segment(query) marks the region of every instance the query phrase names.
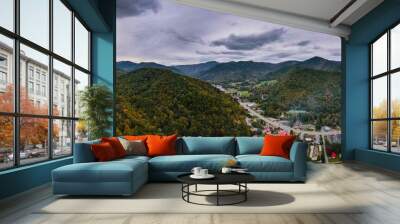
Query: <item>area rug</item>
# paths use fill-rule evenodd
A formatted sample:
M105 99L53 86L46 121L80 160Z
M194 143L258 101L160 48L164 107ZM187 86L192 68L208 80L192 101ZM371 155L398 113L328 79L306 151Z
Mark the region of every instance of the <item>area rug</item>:
M224 206L207 206L190 204L182 200L181 195L181 185L174 183L151 183L146 185L132 197L69 197L71 196L57 197L54 200L40 208L36 213L66 214L100 214L153 213L262 213L360 213L360 209L357 205L346 202L341 198L322 187L315 184L260 184L249 184L248 200L238 205ZM210 196L206 197L201 197L193 196L191 200L198 203L204 203L211 204L215 203L215 197ZM228 203L241 198L229 197L225 197L222 202ZM206 190L211 189L216 186L199 186L199 190Z

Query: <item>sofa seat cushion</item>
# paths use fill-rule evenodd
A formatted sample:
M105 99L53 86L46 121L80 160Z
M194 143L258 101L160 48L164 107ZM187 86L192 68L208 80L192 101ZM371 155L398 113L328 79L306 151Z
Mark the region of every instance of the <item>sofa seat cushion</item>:
M127 162L134 160L132 161L139 160L137 161L149 162L147 161L151 158L147 156L129 155L131 156L127 156L123 158L116 160L112 161L114 162L119 161L129 161Z
M133 176L140 172L147 171L147 163L139 159L124 159L120 160L105 162L77 163L57 168L52 172L53 176L53 181L60 182L131 182ZM147 173L143 174L147 176Z
M190 172L193 167L200 167L208 169L211 171L218 171L226 164L228 160L235 159L232 155L219 155L213 154L211 155L185 155L163 156L155 157L149 160L149 170L153 172L157 171L168 172Z
M271 156L249 155L240 155L235 157L238 160L239 164L242 168L247 168L249 172L292 172L293 170L293 162L285 158L276 156Z

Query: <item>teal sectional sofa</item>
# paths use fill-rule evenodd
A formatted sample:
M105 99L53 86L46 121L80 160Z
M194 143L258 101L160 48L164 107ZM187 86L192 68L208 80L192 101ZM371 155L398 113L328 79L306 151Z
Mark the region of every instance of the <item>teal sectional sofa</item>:
M292 146L290 153L290 159L272 156L258 156L263 145L263 137L183 137L178 139L176 145L177 155L152 157L140 156L129 156L121 159L105 162L96 162L90 146L99 142L95 141L75 144L74 163L53 170L52 175L53 194L82 195L132 195L142 186L149 181L155 182L176 181L176 177L181 174L190 172L193 167L199 166L208 169L212 172L217 172L230 160L236 160L241 167L246 169L256 177L256 181L263 182L304 182L306 178L306 154L307 144L296 141Z

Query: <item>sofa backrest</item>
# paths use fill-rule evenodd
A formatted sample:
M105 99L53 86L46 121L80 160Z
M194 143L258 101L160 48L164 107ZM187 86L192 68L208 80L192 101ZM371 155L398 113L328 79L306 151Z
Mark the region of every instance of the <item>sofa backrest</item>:
M182 137L178 138L176 146L177 148L177 154L186 154L190 155L203 154L223 154L230 155L259 154L263 146L264 137L260 137L191 137ZM91 150L91 144L96 144L100 143L100 140L94 140L81 143L76 143L74 149L74 163L95 162L96 160Z
M235 137L181 137L177 143L177 154L187 154L191 155L202 154L218 154L235 155Z
M96 160L91 150L91 145L100 143L100 140L92 140L94 141L90 141L79 143L75 143L74 147L73 160L74 163L78 163L95 162Z
M264 141L264 137L236 137L236 155L251 154L258 154L260 153L263 146Z

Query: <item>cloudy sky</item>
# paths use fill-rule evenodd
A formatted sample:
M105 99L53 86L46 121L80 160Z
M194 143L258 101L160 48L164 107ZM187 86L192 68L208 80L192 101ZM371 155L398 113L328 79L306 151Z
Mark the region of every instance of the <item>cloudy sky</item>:
M318 56L333 60L340 60L340 38L333 36L306 31L226 14L219 13L178 4L171 0L117 0L117 61L128 60L135 62L155 62L167 65L188 64L210 61L217 61L222 62L248 60L273 63L290 60L304 60L314 56Z

